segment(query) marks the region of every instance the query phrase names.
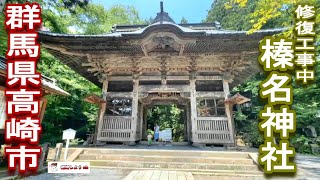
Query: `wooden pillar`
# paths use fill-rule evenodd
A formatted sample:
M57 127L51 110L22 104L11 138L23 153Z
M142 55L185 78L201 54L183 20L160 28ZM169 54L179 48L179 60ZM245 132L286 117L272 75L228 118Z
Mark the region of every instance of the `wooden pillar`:
M187 125L187 129L188 141L190 142L192 139L192 128L191 119L190 108L190 104L186 105L186 111Z
M45 165L49 150L49 143L43 143L45 144L41 145L41 151L40 158L38 160L38 172L42 171L44 166Z
M139 118L140 124L139 122L140 127L137 128L140 128L139 140L141 141L143 137L144 131L143 133L144 119L144 107L142 103L140 104L141 108L140 106Z
M41 124L43 119L46 108L48 101L45 97L42 97L40 101L41 101L41 105L39 117L40 121L40 125Z
M232 108L232 104L230 103L225 103L225 110L228 120L229 127L230 133L230 137L233 144L235 143L235 135L234 131L235 132L233 120ZM228 99L229 93L230 95L229 85L228 81L224 80L223 81L223 85L224 95L225 99Z
M97 123L96 121L95 133L94 144L96 144L99 140L101 137L101 133L103 121L104 116L106 109L107 104L105 103L101 103L99 109ZM108 82L106 79L103 83L102 94L103 100L105 100L105 102L107 98L108 86Z
M97 144L98 139L101 137L101 132L103 121L102 123L104 116L104 115L106 108L106 103L101 103L100 105L99 103L99 108L97 121L96 122L95 133L93 143L96 144Z
M102 96L104 100L106 100L108 89L108 80L105 80L103 83L102 92Z
M138 108L139 104L138 97L139 80L135 80L137 79L133 80L133 91L132 108L132 124L131 129L130 142L132 143L136 141L137 137L137 132L138 114Z
M196 129L197 127L197 113L196 100L196 96L195 81L197 81L193 79L191 80L190 81L190 105L191 111L190 109L191 119L192 135L192 142L196 142L198 141Z
M182 116L184 123L184 141L189 141L188 134L188 125L187 114L186 110L187 111L186 105L182 106L181 105L181 109L183 110Z
M148 108L146 107L144 108L143 117L143 130L142 135L143 133L143 139L146 139L147 135L147 128L148 130L147 123L147 116Z

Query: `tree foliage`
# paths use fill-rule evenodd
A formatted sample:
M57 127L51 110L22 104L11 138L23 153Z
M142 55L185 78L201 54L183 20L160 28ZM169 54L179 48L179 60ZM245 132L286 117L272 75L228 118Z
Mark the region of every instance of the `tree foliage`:
M278 14L277 18L270 19L266 22L262 24L256 25L255 22L259 19L257 16L258 10L261 14L264 7L259 7L263 4L261 0L249 0L241 1L219 0L215 0L212 5L211 9L209 11L205 22L212 22L216 21L220 22L224 29L233 30L251 30L250 32L254 30L261 29L271 28L286 27L292 24L292 21L286 17L291 15L287 8L277 9Z
M77 13L73 15L72 29L76 29L75 33L91 34L99 34L106 33L110 31L114 25L118 25L143 24L143 20L140 20L138 13L136 9L130 6L116 5L107 10L102 5L90 4L85 8L80 8L79 6Z
M180 22L180 24L187 24L188 22L188 20L184 17L183 16Z
M71 96L51 95L47 96L48 102L44 118L42 124L41 142L49 142L53 143L61 142L62 134L62 130L69 128L77 129L77 138L86 139L86 135L88 131L93 131L97 115L98 107L82 101L87 95L94 94L100 95L102 90L76 73L42 48L40 60L38 64L38 70L44 75L57 80L57 85L69 93ZM87 4L86 1L72 0L64 1L42 0L34 1L40 3L42 10L43 26L52 32L61 33L74 33L91 34L108 33L116 22L120 24L132 24L140 22L138 13L133 7L129 7L118 5L106 10L103 6L91 3ZM7 48L7 34L4 25L4 13L2 12L0 19L0 55L4 56ZM22 2L11 0L6 3L25 3L25 1Z
M249 34L260 29L282 27L289 27L289 29L283 34L289 37L294 37L293 31L294 15L294 11L297 4L305 3L306 1L278 0L280 1L266 0L215 0L212 6L205 21L210 22L215 21L219 21L224 29L239 30L249 30ZM311 140L304 136L302 129L310 124L315 127L318 133L320 132L320 119L318 115L320 108L320 70L319 59L317 59L317 63L315 67L316 80L307 87L296 82L293 75L294 101L292 107L297 113L297 132L290 140L294 147L296 147L298 152L309 152L308 143ZM257 126L259 121L259 111L264 107L265 102L260 99L258 93L260 89L259 85L268 75L261 73L254 76L249 80L233 89L233 93L239 92L241 94L250 96L252 106L248 110L244 109L241 111L236 113L235 117L238 134L243 136L257 148L263 141L263 137L260 133ZM317 14L316 20L318 25L316 26L317 42L315 43L319 44L320 2L314 0L310 0L309 3L316 6ZM307 145L300 148L300 145L307 142ZM319 54L319 47L317 47L317 51Z
M175 142L181 141L179 142L184 141L184 121L182 117L183 110L179 109L176 105L158 105L160 106L155 106L147 111L147 123L149 131L153 131L153 127L157 124L160 126L160 130L164 130L166 128L172 128L173 138Z

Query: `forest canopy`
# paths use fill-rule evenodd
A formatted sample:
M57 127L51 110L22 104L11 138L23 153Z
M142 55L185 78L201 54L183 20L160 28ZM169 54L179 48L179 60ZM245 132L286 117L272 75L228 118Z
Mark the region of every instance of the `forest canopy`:
M285 27L289 29L282 34L288 37L294 38L293 27L295 20L294 12L297 4L302 4L307 3L315 5L316 13L316 44L319 45L320 39L320 1L314 0L306 1L278 0L280 1L266 0L215 0L212 5L204 22L212 22L219 21L224 29L235 30L248 30L250 34L257 30L262 29ZM297 130L294 136L289 140L298 152L307 153L311 153L311 144L320 142L320 138L306 137L304 130L307 126L314 126L316 130L320 134L320 76L319 53L320 49L317 45L317 58L315 68L315 81L307 86L299 84L295 80L294 76L292 76L294 93L292 109L296 110L297 116ZM251 108L245 108L240 111L235 112L235 118L237 134L256 147L263 143L263 136L258 129L259 117L259 113L265 104L259 97L260 83L266 78L267 74L263 73L259 73L244 83L234 88L233 93L238 92L251 98Z
M85 140L88 132L92 132L95 126L98 107L83 101L86 96L93 94L101 95L101 89L76 73L67 66L63 64L43 48L41 50L41 57L37 68L43 75L57 80L57 85L69 93L70 96L51 95L47 96L48 102L42 125L41 142L49 142L53 144L62 141L62 131L69 128L77 129L77 137ZM134 7L119 5L114 6L107 9L101 5L77 0L69 1L41 0L31 1L40 3L42 10L43 27L47 30L58 33L97 34L108 33L114 24L140 24L144 21L140 19L137 11ZM7 49L7 33L4 27L4 10L0 17L0 55L4 56ZM5 3L25 3L25 1L20 1L10 0Z

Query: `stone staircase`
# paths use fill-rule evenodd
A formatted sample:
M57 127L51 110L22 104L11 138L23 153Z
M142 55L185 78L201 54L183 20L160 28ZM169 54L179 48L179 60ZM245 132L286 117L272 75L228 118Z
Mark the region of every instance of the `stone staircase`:
M244 152L212 151L177 150L159 150L151 149L153 150L143 149L114 149L92 148L85 148L81 154L74 161L91 162L91 167L108 168L112 168L128 170L151 169L156 169L172 171L184 171L199 175L216 176L226 176L249 177L262 177L263 173L259 169L252 159L247 155L250 153Z

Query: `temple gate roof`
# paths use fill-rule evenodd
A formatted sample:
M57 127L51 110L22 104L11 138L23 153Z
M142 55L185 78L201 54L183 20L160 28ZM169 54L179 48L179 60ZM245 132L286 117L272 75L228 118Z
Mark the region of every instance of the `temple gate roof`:
M158 76L169 75L188 76L193 73L200 75L207 74L212 74L231 77L231 88L242 82L260 70L257 59L259 55L259 41L265 37L282 32L285 29L270 29L260 30L248 36L246 31L237 31L223 30L219 23L176 24L161 7L161 11L157 15L152 24L148 25L134 25L114 26L112 32L99 35L89 35L61 34L44 31L39 31L39 38L43 47L68 66L87 79L100 87L102 86L102 79L112 76L128 76L139 75Z

